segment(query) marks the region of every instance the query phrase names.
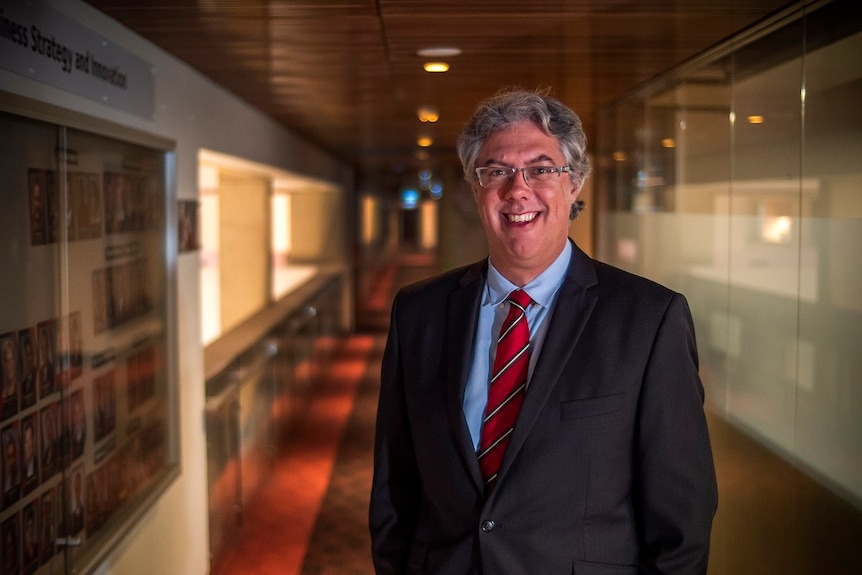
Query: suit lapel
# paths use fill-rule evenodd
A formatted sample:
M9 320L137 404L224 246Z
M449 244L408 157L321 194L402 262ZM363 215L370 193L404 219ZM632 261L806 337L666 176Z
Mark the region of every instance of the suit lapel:
M447 304L446 331L448 346L446 373L447 388L446 393L450 431L465 468L480 491L484 488L480 469L473 444L465 421L463 407L463 398L472 359L473 344L479 312L482 289L485 284L485 273L487 262L472 266L463 277L457 290L450 294Z
M559 291L541 351L528 385L528 389L500 470L501 480L522 447L552 391L557 384L597 301L595 293L587 289L597 283L593 261L574 245L573 253L568 270Z

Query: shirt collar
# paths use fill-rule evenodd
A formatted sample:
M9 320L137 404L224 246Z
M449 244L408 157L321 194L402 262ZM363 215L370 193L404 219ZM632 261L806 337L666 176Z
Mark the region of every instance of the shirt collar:
M530 295L534 302L544 307L548 307L551 303L555 294L562 283L569 265L572 251L571 243L566 240L564 248L560 254L543 272L522 288ZM494 267L489 258L485 294L482 305L498 305L505 301L509 293L519 287L510 282Z

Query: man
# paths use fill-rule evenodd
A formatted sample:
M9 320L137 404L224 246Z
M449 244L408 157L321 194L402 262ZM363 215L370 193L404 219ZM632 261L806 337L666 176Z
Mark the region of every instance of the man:
M55 508L54 503L53 490L49 489L42 494L41 503L42 508L41 539L41 563L43 564L47 562L49 558L53 556L56 539L55 518Z
M2 435L3 447L5 455L4 463L3 504L4 509L18 500L19 494L20 479L17 441L18 443L17 423L13 423L4 428Z
M22 489L24 494L31 492L39 483L39 475L38 456L36 450L36 428L33 424L39 414L34 414L25 418L22 422L22 445L23 463L22 467L23 483Z
M2 525L3 547L3 565L2 573L18 573L19 562L18 561L18 515L13 515L5 520Z
M42 448L41 457L43 481L48 478L52 477L55 471L55 465L58 448L57 444L59 435L57 431L56 417L57 403L52 403L43 408L41 412L42 436Z
M505 92L481 104L459 140L458 151L488 239L489 259L406 288L396 296L383 363L376 435L370 518L374 563L378 574L410 574L706 573L711 525L717 498L713 462L704 414L692 321L684 297L652 282L589 259L568 237L568 227L582 206L577 197L590 168L579 118L559 101L536 92ZM498 332L504 323L508 332L498 338L502 365L497 365ZM513 295L518 305L507 303L507 296L521 288L527 295Z
M0 360L3 366L2 373L3 377L2 396L2 401L0 401L0 420L9 418L18 412L18 357L14 333L7 333L0 340Z
M19 338L21 365L20 402L20 409L23 410L35 404L37 392L37 371L36 350L33 338L33 328L27 328L19 332Z
M40 558L37 519L39 500L36 499L25 507L23 511L23 571L26 573L34 573L38 567Z

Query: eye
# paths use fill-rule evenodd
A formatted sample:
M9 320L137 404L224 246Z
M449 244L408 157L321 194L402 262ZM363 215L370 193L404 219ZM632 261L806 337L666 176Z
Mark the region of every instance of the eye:
M505 177L509 175L509 170L505 168L499 167L492 167L487 170L488 175L495 178L500 177Z
M529 172L531 176L541 176L555 173L556 169L552 167L536 166L529 168Z

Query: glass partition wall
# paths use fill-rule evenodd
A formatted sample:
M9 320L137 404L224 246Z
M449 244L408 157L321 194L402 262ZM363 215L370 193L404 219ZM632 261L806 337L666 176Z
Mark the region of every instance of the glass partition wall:
M0 345L2 360L0 407L0 443L3 449L0 497L0 574L90 573L177 473L175 379L171 365L173 332L171 320L166 199L169 152L0 111L0 174L0 199Z
M862 568L855 546L862 533L862 343L862 159L862 27L858 6L847 0L793 8L603 111L597 146L596 184L601 205L597 225L598 257L661 282L687 295L696 322L701 368L719 476L720 502L714 531L710 573L817 573L817 559L824 556L848 572Z

